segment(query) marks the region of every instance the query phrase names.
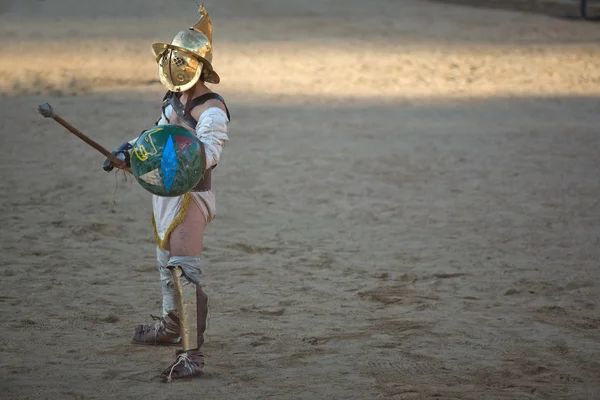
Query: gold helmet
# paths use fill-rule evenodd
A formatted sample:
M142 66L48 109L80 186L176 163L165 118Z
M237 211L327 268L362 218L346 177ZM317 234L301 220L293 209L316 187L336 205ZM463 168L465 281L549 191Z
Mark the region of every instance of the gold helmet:
M202 4L198 11L201 17L199 22L188 30L179 32L170 44L164 43L156 43L152 45L159 69L159 76L161 83L171 91L178 92L186 91L196 84L202 75L204 81L216 84L220 82L220 78L211 65L213 56L212 41L212 26L210 17Z

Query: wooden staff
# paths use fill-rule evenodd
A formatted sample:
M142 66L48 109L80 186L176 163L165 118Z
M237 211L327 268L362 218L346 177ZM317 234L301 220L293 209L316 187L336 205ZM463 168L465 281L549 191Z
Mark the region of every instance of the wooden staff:
M124 160L120 159L105 148L88 137L58 115L56 113L50 104L46 103L39 106L38 109L39 113L44 117L53 119L72 133L77 136L86 143L101 153L107 158L116 166L123 164ZM132 173L131 167L124 168L124 170L130 173Z

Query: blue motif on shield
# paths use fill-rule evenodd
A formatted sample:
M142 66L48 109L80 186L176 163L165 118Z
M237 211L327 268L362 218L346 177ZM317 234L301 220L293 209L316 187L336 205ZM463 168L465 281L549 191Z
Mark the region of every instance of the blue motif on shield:
M161 171L163 178L164 185L167 190L170 190L173 184L175 179L178 166L177 154L175 149L172 136L170 135L164 148L161 160Z

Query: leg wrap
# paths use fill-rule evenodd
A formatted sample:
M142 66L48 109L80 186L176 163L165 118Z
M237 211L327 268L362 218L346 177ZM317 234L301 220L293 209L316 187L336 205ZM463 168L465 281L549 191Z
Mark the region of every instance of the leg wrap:
M208 298L200 286L200 278L202 274L200 266L200 259L197 257L172 257L169 261L167 267L171 273L174 290L177 301L177 308L180 321L182 342L184 351L197 349L204 343L203 336L206 327L206 323L208 312Z
M169 312L176 312L178 308L177 305L177 299L175 293L171 271L167 267L170 256L170 252L157 247L157 258L162 290L162 315L164 319L167 316Z

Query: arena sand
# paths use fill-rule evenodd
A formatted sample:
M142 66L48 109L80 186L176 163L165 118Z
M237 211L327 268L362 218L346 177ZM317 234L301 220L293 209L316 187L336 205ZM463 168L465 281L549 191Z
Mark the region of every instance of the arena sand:
M214 175L219 215L205 236L205 282L211 301L206 373L202 379L165 385L157 377L173 358L173 350L130 345L133 327L160 312L160 288L155 263L149 195L130 179L101 171L103 157L55 123L36 114L37 105L49 101L64 118L110 149L155 123L162 94L149 44L166 40L195 21L193 1L0 1L1 174L0 391L2 399L512 399L600 399L600 317L598 309L600 244L600 53L598 24L538 15L409 0L207 1L215 29L215 66L224 83L213 88L225 96L232 111L231 140Z

